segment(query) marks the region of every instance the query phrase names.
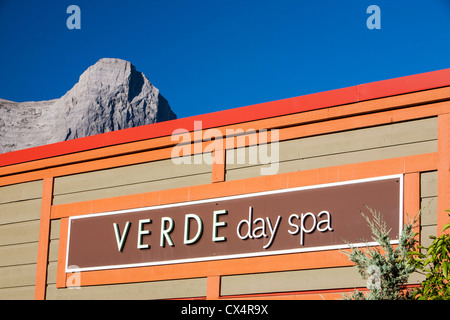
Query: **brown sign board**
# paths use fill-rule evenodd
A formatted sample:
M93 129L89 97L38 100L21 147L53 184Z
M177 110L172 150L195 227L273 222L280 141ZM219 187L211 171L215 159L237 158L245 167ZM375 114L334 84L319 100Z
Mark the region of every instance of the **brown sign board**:
M390 230L390 238L394 244L402 226L403 175L390 176L264 192L128 210L70 217L67 246L66 272L70 272L168 264L303 252L346 248L348 243L359 245L372 241L370 231L361 213L369 214L367 207L380 211Z

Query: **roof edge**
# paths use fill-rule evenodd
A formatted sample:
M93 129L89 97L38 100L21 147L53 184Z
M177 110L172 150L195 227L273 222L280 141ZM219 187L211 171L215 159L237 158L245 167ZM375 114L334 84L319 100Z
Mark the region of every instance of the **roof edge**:
M190 131L194 131L194 121L202 121L202 128L205 129L274 117L347 104L437 88L446 86L450 86L450 68L385 80L290 98L252 105L183 118L115 131L31 148L0 154L0 167L47 158L132 142L171 135L174 130L182 128Z

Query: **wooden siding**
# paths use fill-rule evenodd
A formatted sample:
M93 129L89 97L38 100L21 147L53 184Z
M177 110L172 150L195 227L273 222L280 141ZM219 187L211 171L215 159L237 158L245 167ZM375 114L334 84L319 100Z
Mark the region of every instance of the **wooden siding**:
M203 184L207 184L211 182L211 166L203 162L196 165L199 161L193 158L190 164L175 164L169 159L109 169L58 177L55 180L54 197L53 204L60 204L114 197L139 193L183 187ZM201 157L200 154L194 157Z
M437 214L438 216L437 207L437 171L433 171L429 172L425 172L421 173L421 229L420 240L422 245L426 246L430 245L432 241L429 237L431 235L437 235Z
M33 299L36 270L39 230L39 226L41 205L42 181L34 181L8 186L0 187L0 299Z
M279 164L278 173L291 172L377 160L427 153L437 152L437 117L378 126L296 139L279 142ZM269 168L269 165L249 163L249 147L245 151L245 164L238 164L238 150L227 150L226 169L226 181L255 177L261 175L260 168ZM270 157L270 146L268 150Z

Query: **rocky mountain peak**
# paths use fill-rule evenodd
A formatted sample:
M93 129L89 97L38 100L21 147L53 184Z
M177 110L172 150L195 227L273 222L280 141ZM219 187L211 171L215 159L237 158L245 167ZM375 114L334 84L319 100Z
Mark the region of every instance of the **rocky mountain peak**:
M114 92L125 91L125 89L130 87L130 83L137 79L143 79L144 77L142 73L136 71L136 69L130 62L120 59L104 58L101 59L95 64L91 66L80 76L79 81L76 86L84 86L90 88L90 90L97 92L105 93L110 91Z
M58 99L47 101L18 103L0 99L0 152L3 153L15 150L98 134L106 132L170 120L176 118L167 101L151 83L144 74L140 72L129 62L121 59L103 58L83 72L80 77L78 83L63 96Z

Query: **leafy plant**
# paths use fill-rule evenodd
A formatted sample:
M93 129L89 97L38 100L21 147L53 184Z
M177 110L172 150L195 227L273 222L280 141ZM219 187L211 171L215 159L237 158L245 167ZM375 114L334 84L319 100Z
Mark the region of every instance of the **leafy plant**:
M405 224L403 229L399 236L399 244L395 247L391 244L389 236L390 229L388 230L385 222L380 214L368 207L367 208L373 217L369 217L361 213L365 219L372 232L372 239L379 244L379 246L362 248L362 249L355 247L350 244L350 252L344 252L355 265L363 279L367 279L367 288L370 290L366 293L357 290L350 295L344 295L343 299L368 300L392 300L407 299L406 283L410 275L415 269L414 264L411 264L408 258L408 254L416 244L415 235L413 231L414 222Z
M409 257L410 261L414 264L416 269L420 272L426 275L426 279L422 282L420 286L412 291L412 298L419 300L446 300L450 299L450 234L443 233L450 228L450 222L443 227L442 235L438 237L434 236L429 237L434 240L428 248L418 245L416 250L410 252Z

